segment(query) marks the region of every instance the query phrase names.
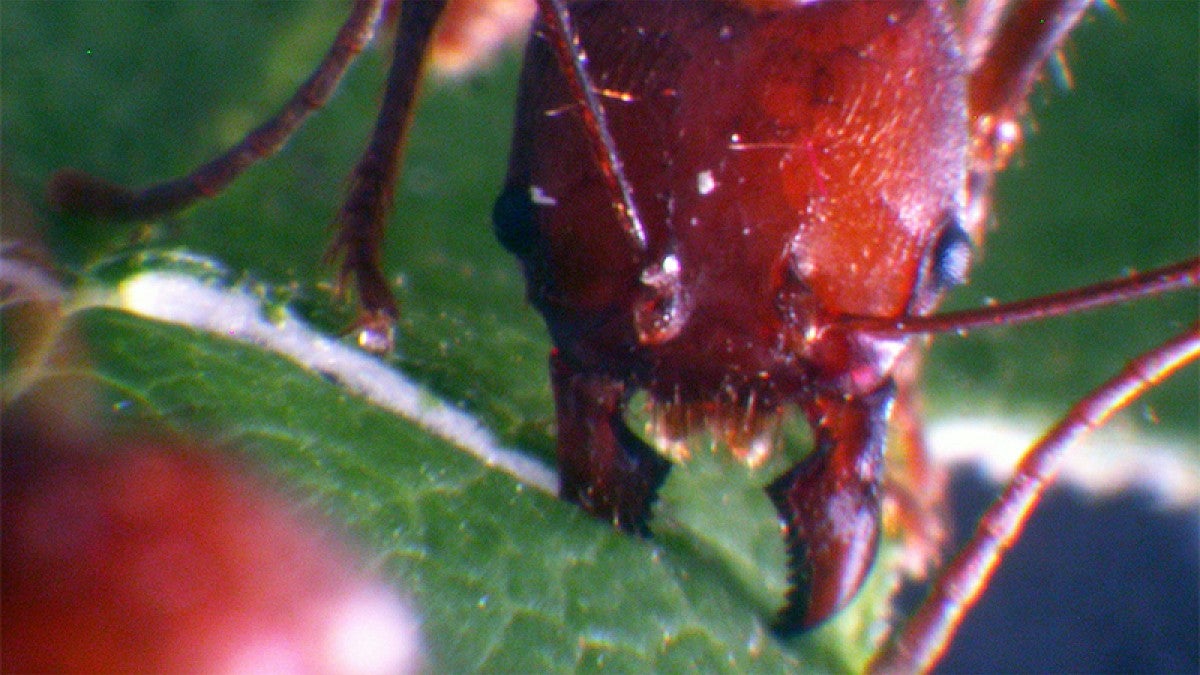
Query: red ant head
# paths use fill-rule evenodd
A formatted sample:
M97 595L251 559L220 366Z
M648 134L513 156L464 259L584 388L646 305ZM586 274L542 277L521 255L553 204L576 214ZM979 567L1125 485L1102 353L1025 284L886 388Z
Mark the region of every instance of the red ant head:
M565 13L546 11L526 54L508 180L495 212L498 237L524 263L530 299L546 318L557 350L553 358L562 496L625 528L644 532L650 504L670 467L620 421L629 390L646 389L656 410L659 436L678 440L702 424L715 430L745 462L757 463L770 451L764 436L784 403L800 407L814 429L814 450L766 489L781 515L791 559L793 589L778 622L783 632L816 625L847 604L864 581L880 539L883 442L895 389L891 372L908 338L882 337L841 325L843 316L894 318L928 311L965 272L972 241L963 226L969 147L966 71L951 11L942 3L756 4L676 3L578 3ZM580 28L569 40L559 23L570 19Z
M765 409L814 387L869 391L885 380L898 345L824 328L845 314L894 317L931 310L944 288L962 278L971 243L961 224L968 143L965 79L957 37L944 7L885 3L828 3L778 10L712 2L702 12L674 13L669 4L631 3L590 17L589 5L573 7L595 87L600 93L621 166L606 166L591 154L579 105L549 45L535 39L526 58L508 187L497 208L498 234L526 265L531 299L545 315L562 355L587 370L612 373L648 389L658 401L743 403L751 390ZM603 172L620 172L629 182L645 234L642 242L624 226Z

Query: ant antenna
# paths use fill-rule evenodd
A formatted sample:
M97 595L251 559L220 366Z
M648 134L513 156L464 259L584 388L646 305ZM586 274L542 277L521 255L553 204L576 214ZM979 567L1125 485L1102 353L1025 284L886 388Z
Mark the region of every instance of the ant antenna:
M277 153L286 141L311 115L328 101L353 61L372 39L384 0L357 0L327 53L316 69L277 114L249 133L236 145L183 177L156 184L137 191L70 169L60 171L52 177L47 188L47 201L64 211L113 220L146 220L180 210L199 200L217 195L250 166Z
M1115 413L1185 365L1200 358L1200 324L1195 324L1185 332L1131 361L1121 372L1077 403L1064 418L1024 455L1006 489L981 519L972 538L940 575L926 599L894 640L874 658L868 668L870 672L926 672L939 660L968 610L973 606L991 578L1004 553L1020 533L1035 505L1056 474L1065 451L1085 433L1101 425Z
M562 0L539 0L539 10L549 32L548 38L573 96L583 104L579 110L594 157L610 192L615 198L613 204L624 229L641 252L648 248L647 236L634 200L632 187L626 177L616 144L610 132L605 111L586 69L588 58L580 43L569 11Z
M1200 285L1200 257L1181 262L1123 278L1025 300L983 308L931 315L896 318L866 317L860 316L848 317L835 323L840 330L865 332L882 336L898 336L966 331L971 329L1004 325L1012 325L1118 304L1135 299L1179 290Z

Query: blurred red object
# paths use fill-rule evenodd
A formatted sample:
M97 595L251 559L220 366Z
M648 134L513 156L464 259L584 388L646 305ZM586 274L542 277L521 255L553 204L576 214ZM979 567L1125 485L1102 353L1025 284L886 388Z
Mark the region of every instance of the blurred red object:
M241 471L241 467L211 450L176 441L105 438L71 442L25 415L8 410L3 425L2 586L3 649L0 664L4 672L288 672L387 673L413 671L420 667L418 623L393 590L361 573L350 552L286 501Z
M433 39L430 55L430 65L437 74L455 77L466 76L489 65L497 53L509 44L525 38L528 33L535 10L535 0L453 0L447 7Z

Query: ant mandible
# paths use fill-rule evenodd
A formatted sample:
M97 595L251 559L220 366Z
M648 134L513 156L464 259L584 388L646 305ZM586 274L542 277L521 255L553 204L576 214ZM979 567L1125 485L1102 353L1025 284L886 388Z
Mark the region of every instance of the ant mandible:
M496 232L525 268L529 299L547 321L555 347L551 356L562 496L625 530L646 534L652 505L672 463L627 428L624 408L634 391L648 391L660 436L679 440L701 425L714 428L746 462L763 461L763 437L785 407L800 409L815 432L815 450L767 487L788 537L792 588L775 625L783 635L814 626L844 607L856 593L876 555L884 494L883 444L893 411L908 415L920 355L915 336L1032 320L1193 286L1200 280L1198 259L1052 296L974 311L932 315L947 289L964 282L974 249L982 244L993 177L1020 144L1020 123L1032 85L1090 3L1086 0L1036 1L971 0L963 10L946 2L849 3L703 2L657 4L541 0L523 74L509 175L495 211ZM1131 362L1128 369L1084 399L1026 456L1011 486L982 521L979 532L935 583L931 596L873 664L880 670L928 668L938 656L1053 473L1064 445L1200 353L1200 333L1194 328ZM427 44L446 2L403 2L381 116L339 214L331 255L341 259L340 281L356 283L364 345L386 351L398 309L380 267L380 244ZM233 149L185 177L135 193L70 171L58 174L50 186L51 200L66 209L119 219L152 218L218 192L250 164L273 153L332 92L345 69L370 38L383 2L358 0L324 61L283 110Z

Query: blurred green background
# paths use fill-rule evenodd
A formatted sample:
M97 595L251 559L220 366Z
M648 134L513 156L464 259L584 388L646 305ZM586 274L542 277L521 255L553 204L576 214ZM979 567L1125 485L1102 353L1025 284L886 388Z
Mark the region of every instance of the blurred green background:
M1197 255L1200 250L1198 112L1197 6L1190 2L1134 2L1120 3L1119 14L1100 4L1078 28L1064 53L1075 85L1070 90L1047 83L1035 92L1028 144L998 181L995 214L997 223L969 286L956 292L949 303L955 307L976 307L986 299L1012 300L1111 278L1131 269L1145 269ZM979 413L979 402L964 392L982 390L1000 413L1015 410L1053 417L1082 394L1116 372L1134 354L1183 329L1197 319L1198 295L1193 290L1170 298L1012 329L976 332L968 340L938 339L928 375L935 401L958 399L946 407ZM1147 430L1157 417L1167 429L1188 435L1194 448L1200 438L1197 370L1194 366L1145 399L1123 422Z

